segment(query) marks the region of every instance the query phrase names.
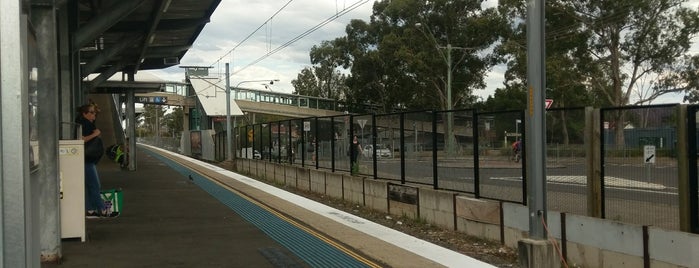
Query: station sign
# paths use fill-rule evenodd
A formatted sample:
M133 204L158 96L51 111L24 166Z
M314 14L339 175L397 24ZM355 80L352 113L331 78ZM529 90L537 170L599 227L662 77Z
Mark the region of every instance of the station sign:
M167 104L167 97L161 96L148 97L143 96L139 96L135 97L135 103L152 104Z

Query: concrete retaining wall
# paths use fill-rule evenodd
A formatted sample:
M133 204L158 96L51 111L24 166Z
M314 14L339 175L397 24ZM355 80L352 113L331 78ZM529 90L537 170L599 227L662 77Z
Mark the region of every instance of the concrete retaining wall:
M478 199L452 192L396 184L385 181L353 176L333 172L252 160L241 160L238 164L239 171L243 172L247 169L249 174L258 174L258 178L265 179L346 200L381 212L418 219L446 228L452 229L482 238L498 241L511 248L516 248L518 241L529 237L529 212L528 207L518 204ZM572 267L644 267L644 233L648 237L647 242L649 265L653 267L699 267L699 235L628 224L602 219L570 214L565 214L565 235L562 226L562 213L549 210L547 214L547 236L556 239L559 248L565 242L567 263Z
M242 172L246 174L253 174L251 173L250 172L250 166L252 163L253 162L247 159L241 159L241 161L235 162L239 165L238 169L242 169Z
M285 167L284 176L284 185L292 187L297 187L297 171L300 167L292 166L283 166Z
M455 196L456 229L470 235L498 241L501 241L500 226L501 221L500 214L500 202L478 199L462 196Z
M344 200L357 204L364 205L364 177L359 177L344 175L343 178L344 187L343 192Z
M396 216L405 216L411 218L417 219L418 217L418 209L416 204L408 204L396 201L393 201L389 200L389 213Z
M669 231L651 227L648 228L649 252L653 259L650 267L675 267L667 265L674 264L689 267L699 267L699 239L696 239L699 235L674 231Z
M283 165L275 165L274 168L274 175L273 179L274 183L279 184L284 184L285 180L285 173L286 167Z
M296 174L297 178L297 183L296 187L301 190L310 191L310 170L305 168L298 168Z
M430 219L432 223L440 227L452 230L455 230L455 206L454 198L456 194L453 192L449 192L423 188L419 189L419 203L418 201L420 218L426 219Z
M277 165L273 163L267 162L265 162L265 175L264 179L271 182L272 181L274 180L275 168Z
M326 192L326 187L325 176L327 172L320 171L316 170L310 170L310 189L311 191L316 193L325 194Z
M336 198L342 199L343 197L343 175L339 173L326 173L325 179L326 183L326 195Z
M404 216L415 219L419 218L419 208L418 204L419 200L419 188L411 186L389 183L388 186L388 213L398 216Z
M529 230L528 221L528 208L519 204L503 203L502 207L504 216L503 223L504 241L506 246L516 248L519 240L525 238L529 238L527 234Z
M386 213L388 212L388 186L387 182L378 180L365 179L364 182L364 198L365 206L378 211Z
M249 161L248 159L248 174L250 174L254 176L257 176L257 165L260 163L256 161Z

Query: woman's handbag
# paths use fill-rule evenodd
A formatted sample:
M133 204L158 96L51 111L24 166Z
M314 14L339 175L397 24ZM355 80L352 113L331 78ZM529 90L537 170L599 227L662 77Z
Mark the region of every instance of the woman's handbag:
M96 137L86 143L85 144L85 149L84 147L85 153L85 161L87 162L96 163L100 160L104 153L104 149L102 140L98 137Z

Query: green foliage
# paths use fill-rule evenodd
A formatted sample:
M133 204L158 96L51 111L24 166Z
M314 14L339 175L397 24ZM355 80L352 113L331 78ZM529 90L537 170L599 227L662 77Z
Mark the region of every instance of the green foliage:
M527 105L527 93L524 88L510 87L505 88L496 89L493 95L486 100L484 109L488 111L497 111L518 110L522 110L526 109Z
M697 100L699 85L697 70L699 59L688 55L691 41L699 32L699 10L685 7L686 0L595 0L575 1L554 0L546 2L546 96L555 100L554 107L587 106L619 106L649 103L665 93L689 91L688 100ZM527 88L526 30L526 1L520 0L499 1L499 13L509 22L511 30L496 49L507 62L508 68L505 77L507 87ZM626 113L614 113L608 120L616 125L626 125ZM623 128L617 128L616 143L624 144Z
M163 120L164 124L167 128L168 132L168 136L175 136L179 135L183 131L184 113L183 108L178 106L174 108L171 112L165 115Z
M370 21L354 20L346 26L346 36L323 42L311 52L312 66L299 73L297 91L320 96L338 97L349 102L378 105L385 112L397 109L447 109L448 73L453 75L451 86L453 108L469 108L475 105L474 91L485 87L484 77L496 63L507 64L504 84L484 108L505 107L509 109L526 107L526 99L521 99L521 92L527 92L526 0L500 0L496 9L482 9L481 1L449 0L425 1L407 0L375 1ZM689 54L689 48L699 32L699 11L686 5L687 0L592 0L576 1L546 0L546 96L555 100L554 107L613 106L648 103L665 93L685 91L689 101L699 102L699 56ZM343 79L335 79L343 73L339 68L347 69L350 74ZM620 113L614 120L623 125L624 115ZM338 91L339 84L347 87Z
M302 95L320 97L344 101L347 94L347 87L345 83L346 76L337 69L343 65L342 54L332 42L325 41L319 46L314 46L310 51L311 61L315 66L304 68L298 75L296 79L291 82L295 89L293 93Z
M617 1L601 0L571 1L554 0L546 2L546 36L547 96L554 98L558 107L575 105L617 106L646 103L665 93L697 89L696 74L696 65L691 65L692 60L687 55L691 40L699 31L699 13L682 6L687 0L621 0ZM508 60L507 84L526 84L526 31L525 27L526 3L520 0L499 1L499 11L510 23L511 32L497 49ZM630 103L633 95L635 102Z
M345 96L350 105L354 103L378 105L383 113L398 109L447 109L447 73L451 72L453 78L451 86L453 108L466 108L474 102L473 90L485 88L484 76L497 61L489 49L498 41L505 24L493 9L483 10L479 1L449 1L383 0L375 3L370 21L354 20L346 27L346 36L325 42L311 53L312 62L317 66L329 66L349 69L351 75L346 79L347 91ZM310 77L306 70L298 78ZM448 69L449 62L452 68Z
M161 105L149 104L144 104L144 110L140 117L141 118L138 125L138 133L142 136L151 136L155 135L156 131L156 127L158 124L162 125L162 121L164 116L165 111Z

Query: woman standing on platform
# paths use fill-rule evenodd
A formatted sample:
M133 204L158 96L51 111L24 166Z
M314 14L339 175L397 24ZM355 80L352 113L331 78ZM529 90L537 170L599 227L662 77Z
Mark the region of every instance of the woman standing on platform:
M85 144L85 184L86 218L110 217L115 217L120 214L116 212L109 213L106 209L104 202L101 197L101 187L99 177L97 171L96 166L104 152L103 144L100 138L101 131L97 129L94 123L98 110L95 104L89 104L78 107L79 114L76 119L76 123L80 125L82 129L81 136Z

